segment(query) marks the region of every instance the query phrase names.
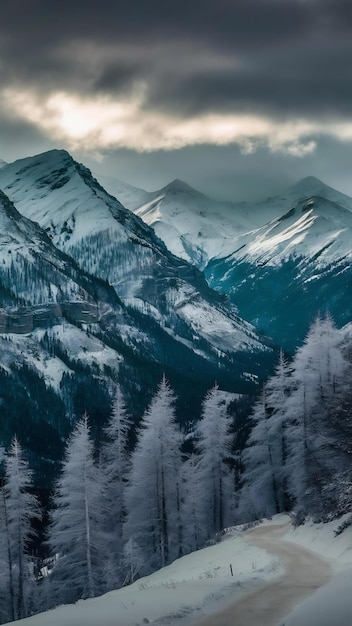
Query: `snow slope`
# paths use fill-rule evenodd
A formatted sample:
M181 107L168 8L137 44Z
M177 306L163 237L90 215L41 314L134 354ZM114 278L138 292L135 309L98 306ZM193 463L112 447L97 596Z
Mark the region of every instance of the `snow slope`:
M50 236L56 246L67 250L68 244L72 245L86 236L105 229L114 228L118 233L120 241L125 241L127 237L126 230L121 224L119 218L123 215L128 220L127 212L118 201L108 203L109 197L98 201L105 194L93 178L90 185L85 185L84 180L88 170L73 161L69 154L63 150L53 150L46 153L16 161L0 169L0 187L12 200L21 214L38 223ZM134 226L136 220L132 220Z
M291 528L284 538L286 540L305 547L318 554L323 555L325 559L329 561L336 575L328 584L318 590L307 600L298 607L280 623L280 626L349 626L352 622L352 525L341 534L335 537L336 530L341 523L348 518L348 514L339 521L335 521L331 523L315 525L308 523L296 529Z
M320 589L311 597L305 602L297 608L281 622L280 626L350 626L352 619L352 608L351 585L352 569L337 576L329 583Z
M180 618L194 619L206 614L210 610L214 611L219 606L256 585L262 579L267 580L276 576L281 571L277 559L273 558L263 550L247 544L238 532L225 538L222 542L178 559L172 564L146 577L139 579L133 584L118 590L110 592L99 598L79 602L75 605L63 606L51 611L20 621L23 626L94 626L100 624L107 626L136 626L143 623L178 624L183 623ZM233 577L231 576L230 563L233 569Z
M352 212L327 198L316 196L310 196L299 201L284 214L266 224L262 227L238 238L236 242L236 249L226 261L246 261L255 264L280 264L291 258L305 257L309 259L315 257L318 265L325 265L345 257L352 257L351 241L352 235Z
M235 530L229 534L219 543L181 558L169 566L124 588L109 593L99 598L79 602L75 605L63 606L51 611L20 621L24 626L95 626L99 624L119 626L133 626L150 623L164 625L180 624L194 625L203 617L221 610L246 592L265 581L272 580L281 574L282 570L278 560L263 550L248 544L242 534ZM315 525L307 524L297 529L290 528L283 539L303 547L328 560L338 576L315 594L281 623L286 626L351 626L351 580L349 571L352 566L352 531L351 527L335 538L334 533L341 522L335 521L328 524ZM288 516L278 516L266 523L270 526L289 522ZM233 578L230 571L230 563L233 569Z

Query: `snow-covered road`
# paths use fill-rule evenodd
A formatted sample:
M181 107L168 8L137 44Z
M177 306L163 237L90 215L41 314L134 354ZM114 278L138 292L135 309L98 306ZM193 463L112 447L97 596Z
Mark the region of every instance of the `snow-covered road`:
M267 525L256 528L247 532L245 536L247 542L258 547L263 548L280 559L284 567L284 573L273 581L265 583L254 590L244 595L234 602L223 611L195 623L195 626L275 626L280 625L280 620L290 613L291 610L331 578L331 569L329 564L308 550L294 544L286 542L281 539L288 528L288 524L273 526Z

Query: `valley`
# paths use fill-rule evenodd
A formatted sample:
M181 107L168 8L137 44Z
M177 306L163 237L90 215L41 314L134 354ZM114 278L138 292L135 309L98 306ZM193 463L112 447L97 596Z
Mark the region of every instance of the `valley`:
M350 396L352 303L349 297L351 269L352 200L309 176L283 194L257 203L218 203L177 179L154 194L108 178L108 192L89 170L61 149L13 162L0 164L0 398L3 414L0 427L4 472L4 507L24 507L26 541L42 551L41 568L23 584L28 598L33 584L38 595L27 601L6 577L0 596L10 587L19 607L6 604L6 617L19 618L63 604L108 593L129 583L131 588L188 555L199 554L227 527L290 512L298 528L308 519L325 522L347 516L336 532L350 531ZM286 615L302 596L293 562L307 558L302 552L274 546L275 526L249 533L247 541L276 553L287 571L278 582L271 581L281 567L275 559L264 565L265 587L251 590L259 581L239 570L239 587L244 579L250 593L215 618L226 622L236 609L245 615L252 595L261 615L269 592L275 597L275 611L267 612L267 624ZM316 574L320 567L311 557L307 562L307 588L317 587L326 580ZM13 491L11 466L17 463L19 476L27 468L22 489ZM169 599L162 610L174 610L186 619L197 607L180 607ZM49 538L47 544L30 538L32 519ZM31 512L15 498L32 494ZM2 536L13 543L12 517ZM131 606L121 625L135 623ZM22 557L28 570L33 559L24 547ZM82 547L82 535L90 544L88 561ZM216 593L228 597L221 584ZM276 596L283 589L283 604ZM58 620L66 619L58 608ZM105 615L105 606L95 605ZM86 619L84 610L76 619Z

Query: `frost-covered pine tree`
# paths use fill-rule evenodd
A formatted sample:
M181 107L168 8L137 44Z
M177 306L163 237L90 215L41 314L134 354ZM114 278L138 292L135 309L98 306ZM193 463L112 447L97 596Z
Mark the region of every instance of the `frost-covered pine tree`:
M5 457L5 482L2 490L1 513L2 517L1 524L2 537L1 546L6 586L8 590L8 608L11 619L20 619L26 617L34 611L31 600L31 590L35 584L33 560L28 552L30 541L35 535L33 528L33 522L41 518L40 506L37 499L30 491L32 484L32 473L26 460L21 446L15 436Z
M199 478L199 496L201 500L201 509L202 527L205 538L209 538L224 528L229 522L229 507L232 499L233 481L230 470L229 463L231 456L232 436L230 432L231 425L223 395L216 384L207 394L203 402L201 419L197 426L196 433L197 438L196 445L200 455L198 472Z
M104 563L105 538L102 527L102 501L100 474L94 462L94 451L87 414L77 424L67 444L61 475L57 482L53 503L48 543L53 555L59 555L50 577L52 592L52 602L56 604L73 602L81 598L94 597L102 591L102 574Z
M169 563L180 555L181 538L180 499L181 446L182 436L175 420L174 395L164 376L142 421L136 446L132 456L132 464L129 483L126 493L127 516L126 531L127 539L133 539L143 557L144 562L141 572L152 571Z
M110 418L104 431L106 439L101 451L101 470L105 485L104 487L105 507L106 512L104 525L106 531L107 557L105 566L108 589L116 588L124 581L126 574L124 570L123 531L126 514L125 507L125 493L130 465L130 453L128 447L128 437L132 422L129 418L120 386L116 385Z
M138 576L140 571L143 567L144 563L144 557L141 550L136 542L135 542L131 536L125 544L124 543L122 561L124 568L125 577L122 585L133 583Z
M182 535L183 543L183 552L188 553L197 550L203 546L206 539L203 523L203 502L200 471L200 457L193 453L183 464L182 469L181 492L181 514L183 531Z
M287 458L287 447L285 430L286 424L286 404L291 392L290 366L281 350L275 373L264 386L261 396L253 409L252 415L253 427L243 454L244 470L240 504L241 516L257 518L281 512L285 509L286 493L285 466Z
M4 479L1 479L0 496L0 623L4 623L15 619L14 612L14 605L10 590L12 587L12 572L11 559L8 530L7 507L5 498ZM4 458L4 449L0 446L0 465L2 466Z
M324 513L325 489L332 482L338 460L336 443L337 433L334 418L345 384L345 377L348 365L341 348L341 337L329 315L323 319L317 318L313 323L302 347L298 349L294 358L292 375L293 391L287 403L287 426L286 433L288 445L288 488L299 516L312 515L319 520Z

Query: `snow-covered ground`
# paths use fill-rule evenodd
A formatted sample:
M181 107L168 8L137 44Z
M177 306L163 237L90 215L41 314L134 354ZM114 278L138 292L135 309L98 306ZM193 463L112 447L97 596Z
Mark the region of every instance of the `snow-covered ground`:
M278 626L351 626L352 622L352 527L347 528L343 533L335 537L335 531L346 517L339 521L320 525L307 524L294 530L290 528L284 539L304 547L320 555L329 562L335 574L331 581L316 591L310 598L300 605L288 616Z
M207 615L224 609L245 593L263 583L281 576L283 570L277 558L272 556L262 549L250 544L250 537L234 529L219 543L179 559L169 566L122 589L111 592L99 598L79 602L75 605L63 606L49 612L34 616L20 622L25 626L139 626L150 623L168 625L177 624L181 626L193 624ZM280 622L280 626L352 626L352 527L347 529L336 538L334 532L342 520L320 525L307 524L295 530L290 524L288 516L279 516L264 524L269 526L287 524L287 532L281 539L305 548L329 562L336 576L301 605L289 616ZM230 564L234 573L231 577Z

